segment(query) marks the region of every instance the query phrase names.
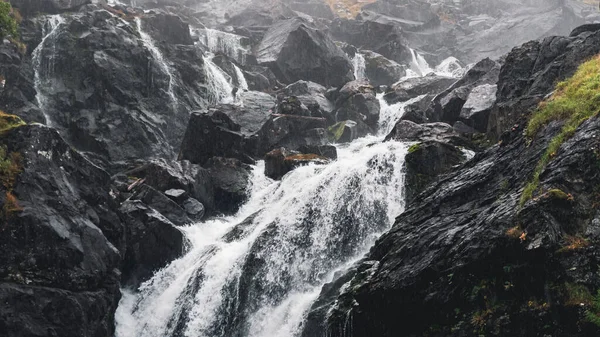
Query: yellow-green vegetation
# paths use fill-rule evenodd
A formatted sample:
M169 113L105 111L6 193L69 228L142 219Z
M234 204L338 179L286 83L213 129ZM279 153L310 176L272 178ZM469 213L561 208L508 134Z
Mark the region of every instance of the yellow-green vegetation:
M333 141L339 141L343 134L345 129L345 121L343 121L335 124L329 127L328 130L329 138Z
M567 305L574 306L578 306L582 304L586 305L590 305L593 301L593 297L590 292L588 288L584 286L579 284L569 283L565 283L565 288L567 297L565 303Z
M0 180L5 190L6 190L4 204L0 212L0 223L6 225L11 219L15 212L18 212L22 210L18 203L17 198L13 195L13 190L17 177L22 172L22 158L19 153L15 152L8 153L6 146L0 146Z
M26 124L22 119L17 116L9 114L6 113L0 110L0 134L12 129Z
M18 32L17 30L18 24L17 19L22 19L20 15L17 11L13 11L11 4L7 2L0 2L0 39L3 39L8 36L12 36L14 38L18 36Z
M596 295L593 299L592 299L590 304L591 308L586 312L586 317L588 321L599 327L600 327L600 291L599 289Z
M555 156L561 145L571 137L582 123L600 112L600 55L582 64L573 77L558 84L554 93L550 99L540 104L530 120L525 132L527 137L534 137L536 133L551 121L560 120L566 120L559 134L552 139L537 165L532 178L523 191L520 202L521 206L531 199L538 187L541 173L548 164Z
M420 143L416 143L409 147L408 152L409 153L413 153L419 150L421 145Z
M565 239L566 244L557 252L559 253L568 252L582 249L588 247L590 244L588 240L580 236L574 236L568 235Z

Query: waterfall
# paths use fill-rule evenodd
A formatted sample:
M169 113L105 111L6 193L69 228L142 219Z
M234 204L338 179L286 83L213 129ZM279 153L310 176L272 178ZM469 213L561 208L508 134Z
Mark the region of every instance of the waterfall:
M213 104L224 103L234 103L235 99L233 92L232 78L228 75L213 62L210 54L203 57L204 64L204 68L206 75L206 82L208 87L209 103Z
M418 53L418 52L411 48L409 48L411 52L412 58L410 69L418 76L424 76L431 72L433 72L433 70L423 56Z
M354 71L354 76L356 80L362 80L367 78L366 75L366 65L364 55L358 52L356 52L354 58L353 56L352 60Z
M264 176L264 163L260 162L254 167L249 199L236 215L208 220L181 229L192 244L186 255L159 271L136 291L126 289L117 312L117 337L190 336L221 337L293 337L300 333L305 316L325 283L332 280L336 271L342 270L364 255L378 236L391 227L394 218L404 210L403 182L403 165L408 146L396 141L382 142L388 128L382 124L378 135L358 139L348 144L338 145L338 159L327 165L311 165L300 167L289 173L280 181L272 181ZM382 112L386 121L401 114L402 106L397 105Z
M237 62L243 65L246 64L247 55L250 53L249 49L242 45L242 41L244 37L233 34L207 28L205 29L196 30L193 35L198 35L203 43L211 53L221 53L226 55Z
M39 108L42 112L45 118L47 126L52 126L52 122L48 110L48 101L46 90L53 88L50 82L54 73L54 64L56 53L56 45L54 40L58 35L60 25L66 21L59 15L52 15L47 17L46 21L42 28L42 40L32 53L32 63L34 70L34 86L36 93L36 101ZM51 43L51 48L47 48L49 43Z
M175 78L173 72L171 68L167 63L162 53L155 43L151 36L143 30L142 26L142 22L140 17L136 17L135 20L138 32L140 36L144 46L149 50L152 55L154 61L157 62L163 73L164 73L168 76L169 80L167 91L169 97L174 109L176 109L177 103L178 101L175 95L174 90Z
M235 70L238 83L238 88L243 91L245 91L249 90L249 87L245 77L241 69L236 65L234 65Z

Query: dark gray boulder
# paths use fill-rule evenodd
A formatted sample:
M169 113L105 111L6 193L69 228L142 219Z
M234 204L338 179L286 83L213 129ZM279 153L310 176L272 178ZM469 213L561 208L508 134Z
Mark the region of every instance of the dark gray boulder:
M330 151L329 155L334 155L331 151L331 149L320 149L316 147L311 148L307 147L303 149L308 150L305 154L298 151L291 151L284 148L275 149L265 155L265 175L270 178L278 180L282 178L284 175L298 167L310 164L316 164L323 165L330 162L330 158L324 156L314 152L321 152ZM335 147L332 148L335 152Z
M436 75L432 73L426 76L406 79L392 86L384 96L385 100L390 104L407 101L418 96L428 94L436 94L445 90L458 80L454 78Z
M450 171L458 165L464 162L466 158L462 151L457 147L447 143L429 140L431 141L420 142L411 146L405 158L405 172L406 176L405 191L406 202L410 204L418 194L424 190L441 175Z
M487 130L489 115L496 102L497 85L484 84L473 88L469 94L458 118L463 122L481 133L485 133Z
M124 254L122 283L127 286L137 287L144 281L150 278L155 272L183 254L184 250L184 238L182 233L164 216L151 206L140 200L128 200L121 205L120 210L127 224L127 248Z
M118 206L111 195L110 176L68 146L55 130L40 125L19 127L2 133L0 143L5 149L2 160L9 160L18 168L13 179L3 173L3 183L0 187L0 207L2 215L0 221L0 255L2 259L0 266L0 323L2 334L9 336L38 336L42 335L79 336L112 335L114 331L114 313L120 297L119 289L121 256L125 246L124 226L117 212Z
M207 111L198 111L192 113L181 147L179 155L179 160L188 160L193 163L203 165L211 158L217 156L223 156L240 159L251 164L252 159L245 151L245 138L240 125L235 122L229 115L236 112L240 111L239 116L247 121L245 131L254 130L255 127L260 127L264 121L260 116L247 115L241 112L241 108L231 105L224 105L217 108L212 108Z
M435 141L453 144L456 145L465 145L466 141L448 124L439 122L435 123L417 124L411 121L405 120L400 120L395 126L391 132L386 136L386 140L395 139L393 140L418 142L427 141Z
M209 172L212 183L214 187L214 208L220 212L228 214L235 213L247 198L250 184L251 171L251 167L236 159L230 158L214 157L206 162L205 167Z
M168 196L163 193L158 191L147 185L141 185L129 200L138 200L142 202L150 208L151 208L167 219L171 224L178 226L186 225L192 223L192 220L187 216L187 212L174 201L169 198Z
M382 55L368 50L361 50L360 53L364 56L365 62L365 74L373 86L387 85L392 85L406 75L405 67L395 61L388 59Z
M343 86L335 96L336 98L334 114L336 122L351 120L358 122L362 122L372 128L376 127L379 119L380 109L380 105L379 101L376 97L376 93L374 87L367 82L358 80L350 82Z
M296 18L277 23L268 30L256 51L259 64L268 66L283 83L292 83L301 79L315 82L325 86L341 86L353 79L351 62L343 51L337 46L325 32L312 27L302 19Z

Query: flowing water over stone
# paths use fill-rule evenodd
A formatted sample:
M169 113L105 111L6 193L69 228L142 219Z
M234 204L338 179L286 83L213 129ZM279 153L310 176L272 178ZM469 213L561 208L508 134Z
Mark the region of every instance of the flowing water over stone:
M410 48L412 59L410 66L410 70L417 76L424 76L428 74L429 73L434 71L430 66L423 56L418 53L418 52L411 48Z
M152 37L142 29L142 22L140 17L136 17L135 20L138 32L140 36L145 47L149 50L153 57L153 59L158 65L163 73L167 75L169 79L168 87L166 91L170 99L171 103L176 108L178 100L175 95L174 91L175 77L171 68L168 64L162 53L155 43Z
M243 65L246 64L247 56L250 52L242 43L243 37L233 34L207 28L205 29L197 30L194 35L200 36L202 43L213 53L222 53L233 59L237 62Z
M210 104L227 103L234 103L235 99L233 91L232 79L212 61L212 55L208 54L203 57L205 73L207 78L208 93L209 95L208 100Z
M331 280L334 272L361 257L379 235L389 228L393 220L404 209L403 184L403 163L407 148L405 144L397 142L381 142L388 128L382 124L380 135L366 137L338 147L338 160L325 166L310 165L294 170L278 182L265 178L263 164L259 163L254 169L250 199L235 216L215 219L189 226L184 231L190 243L188 253L159 272L136 292L126 291L118 311L117 336L265 336L296 336L300 331L305 314L325 283ZM400 117L401 108L397 106L381 111L387 121Z
M353 65L354 69L354 76L356 80L362 80L366 79L366 67L364 55L358 52L356 52L354 57L352 60Z
M47 17L46 21L43 25L42 32L43 36L42 40L32 53L32 62L34 69L34 87L36 91L36 101L38 106L44 115L46 121L46 125L51 126L53 125L48 113L47 96L52 88L52 82L54 71L54 62L56 55L55 40L58 36L60 31L59 26L66 21L59 15L53 15Z

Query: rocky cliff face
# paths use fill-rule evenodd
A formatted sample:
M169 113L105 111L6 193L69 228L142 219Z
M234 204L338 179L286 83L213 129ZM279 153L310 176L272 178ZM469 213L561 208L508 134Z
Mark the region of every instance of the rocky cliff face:
M360 262L325 286L303 325L303 336L531 336L535 335L592 336L599 330L584 317L594 309L592 291L600 287L597 244L600 237L598 207L599 117L588 118L561 147L540 174L535 197L522 204L521 196L547 146L561 130L561 121L548 122L534 139L522 135L532 110L554 90L555 83L571 76L582 62L600 53L600 26L583 25L567 36L571 28L598 17L579 1L453 1L381 0L364 5L355 18L339 18L320 0L139 1L11 1L23 14L19 38L0 44L0 124L0 325L0 336L113 336L121 288L136 289L158 271L193 250L184 226L237 212L247 202L258 162L266 157L265 175L285 181L285 175L304 166L326 171L339 155L332 143L349 143L363 136L381 134L364 148L400 152L388 142L407 142L405 191L408 208ZM351 184L329 204L344 203L325 213L321 198L299 209L298 238L276 227L290 218L273 220L254 243L240 271L238 307L213 330L243 336L256 309L284 299L303 276L286 267L300 258L311 287L339 265L333 262L359 252L358 242L384 229L388 215L380 202L362 210L363 192L359 178L343 175ZM363 164L375 186L392 187L396 158L386 152ZM256 226L257 213L245 218L223 237L226 244L247 237ZM319 250L270 261L274 236L298 253L313 243ZM174 334L184 333L194 297L186 293L185 307L168 323ZM346 225L340 233L318 236L326 218ZM195 269L190 294L202 287L203 272ZM328 172L322 184L331 187L340 175ZM279 262L282 278L273 281L271 268ZM404 105L400 123L390 110Z
M566 336L590 336L598 334L598 327L586 318L586 312L592 311L590 289L597 289L600 281L596 269L598 249L598 186L600 174L597 154L600 123L597 115L584 122L560 148L540 175L538 195L523 205L522 193L550 142L561 132L563 122L551 122L533 139L525 139L522 130L535 103L519 106L517 114L504 114L505 123L496 127L505 131L501 141L459 167L440 177L412 201L407 210L397 218L392 230L381 238L366 257L349 272L324 288L310 314L303 336L395 336L399 335L456 336L486 335L501 336L530 336L542 334ZM497 105L505 107L508 95L511 102L530 101L530 91L542 97L553 91L551 83L570 77L581 62L598 53L597 31L577 32L568 38L557 38L567 45L576 40L577 48L546 49L539 46L552 44L556 37L515 48L506 58L497 84L500 89ZM522 54L535 61L538 71L517 73L513 69L529 66L522 59Z

